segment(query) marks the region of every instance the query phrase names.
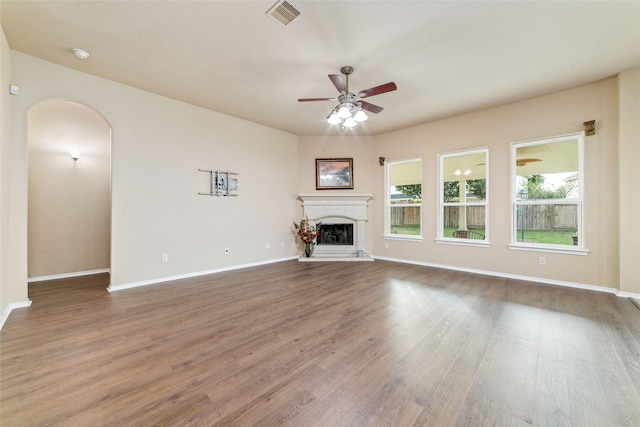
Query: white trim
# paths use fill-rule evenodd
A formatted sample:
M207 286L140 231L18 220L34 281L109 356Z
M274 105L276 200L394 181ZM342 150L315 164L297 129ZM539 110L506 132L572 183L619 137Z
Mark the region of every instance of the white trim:
M391 206L392 208L390 191L391 183L390 168L394 165L409 163L420 162L420 184L422 187L423 181L424 171L422 166L423 162L422 156L418 157L401 160L387 161L386 159L384 163L385 171L384 170L385 178L385 199L384 204L385 208L384 221L385 238L391 235ZM424 212L422 208L422 199L421 197L420 208L420 234L419 239L422 239L423 233L423 220L422 220ZM408 235L399 235L406 239ZM411 239L411 236L407 238Z
M75 272L44 276L40 276L36 277L28 278L28 283L52 280L69 278L83 276L105 273L110 273L110 268L106 268L104 269L100 269L84 271Z
M30 307L32 303L28 298L27 300L13 303L9 303L5 309L0 317L0 330L1 330L8 318L10 314L14 309Z
M468 148L451 151L444 153L438 154L438 156L443 155L449 156L452 155L459 155L471 153L475 152L479 152L490 149L488 145L484 145L486 146L482 146L473 148Z
M110 292L123 290L162 283L201 276L240 269L291 260L298 259L298 255L289 257L282 258L245 264L236 265L224 267L208 270L177 275L147 280L116 285L111 284L107 289Z
M517 141L511 142L510 145L515 145L528 146L537 145L541 143L541 141L553 143L553 142L557 142L569 140L573 138L582 137L586 136L584 131L583 131L559 135L548 137L542 137L533 139Z
M435 239L435 242L439 244L460 245L480 247L490 247L492 246L491 242L483 240L466 239L446 238L445 237L441 238Z
M485 239L489 238L490 234L488 217L490 217L490 206L489 202L490 196L490 188L489 173L490 169L489 148L488 146L478 148L468 149L445 153L438 154L438 194L437 243L445 243L447 238L444 234L444 208L447 206L464 207L466 217L466 208L469 206L476 206L485 207L484 215L485 219L484 224L484 231ZM484 170L485 190L485 197L482 201L468 202L466 201L453 203L444 201L444 186L445 182L444 171L444 161L449 158L461 157L467 155L479 154L484 152L485 158Z
M617 295L621 297L631 298L633 299L640 300L640 295L639 293L635 293L620 291L618 291Z
M574 246L567 245L565 249L564 247L558 245L556 246L546 245L548 246L534 246L518 243L520 244L508 244L509 248L513 250L527 251L538 252L555 253L584 256L588 255L590 251L586 249L579 249Z
M383 235L382 238L388 240L410 241L414 241L421 242L425 239L421 236L417 236L413 237L410 235L398 234L396 235Z
M577 205L577 234L579 246L572 252L581 255L586 255L589 251L586 249L584 227L584 168L585 170L584 159L585 131L546 138L544 138L510 143L510 168L511 228L511 239L510 248L515 250L514 246L521 244L517 240L517 228L516 219L518 206L522 206L542 204L573 204ZM578 199L565 200L561 199L535 200L518 200L516 191L517 187L517 165L516 161L518 148L539 145L550 144L565 141L573 140L574 139L578 140ZM558 253L568 253L563 250ZM576 253L581 250L585 253ZM552 248L549 252L555 252Z
M526 276L514 274L483 270L473 269L455 266L431 263L418 261L408 260L372 255L373 258L383 260L402 263L424 266L472 273L512 279L541 283L572 288L609 293L613 294L617 296L622 296L619 290L615 288L563 281L530 276Z

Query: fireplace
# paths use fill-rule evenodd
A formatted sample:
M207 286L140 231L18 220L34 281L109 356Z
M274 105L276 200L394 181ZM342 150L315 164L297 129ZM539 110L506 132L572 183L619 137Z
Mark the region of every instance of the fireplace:
M327 224L321 223L319 230L319 235L317 239L317 245L353 245L353 224Z
M310 258L301 257L300 261L374 261L366 253L367 201L371 198L371 194L328 194L315 193L311 194L300 194L299 198L303 201L303 216L316 223L320 222L320 232L314 252Z

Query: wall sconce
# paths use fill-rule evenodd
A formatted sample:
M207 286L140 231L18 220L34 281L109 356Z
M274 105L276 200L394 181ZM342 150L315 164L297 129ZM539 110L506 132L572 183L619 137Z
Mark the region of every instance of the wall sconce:
M383 157L379 157L379 164L380 166L384 166L385 162L385 159L387 158Z
M72 151L68 153L70 154L70 155L73 160L76 161L78 160L81 154L81 152L79 151Z
M585 135L588 136L595 135L595 120L590 120L592 121L587 121L583 122L584 129L585 131Z

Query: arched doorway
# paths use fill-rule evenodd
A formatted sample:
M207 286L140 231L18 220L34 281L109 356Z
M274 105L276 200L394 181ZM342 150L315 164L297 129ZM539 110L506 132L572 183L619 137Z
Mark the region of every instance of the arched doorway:
M110 265L111 219L111 127L103 116L90 107L62 99L54 99L41 102L29 110L27 115L28 169L29 192L28 199L28 276L30 282L83 275L109 271ZM74 159L70 152L79 152L79 157Z

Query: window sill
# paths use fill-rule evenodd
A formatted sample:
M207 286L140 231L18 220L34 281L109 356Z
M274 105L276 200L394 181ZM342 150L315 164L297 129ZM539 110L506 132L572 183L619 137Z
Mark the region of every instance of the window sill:
M383 239L390 240L415 241L420 242L424 241L423 240L422 236L397 235L383 235Z
M460 245L466 246L483 247L491 247L491 242L484 240L461 239L441 238L435 240L437 244Z
M535 246L520 244L510 244L509 248L513 250L528 251L538 252L555 253L584 256L589 254L589 250L583 248L573 247L569 247L569 246L565 248L560 246Z

